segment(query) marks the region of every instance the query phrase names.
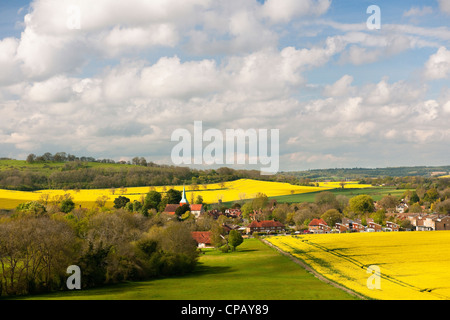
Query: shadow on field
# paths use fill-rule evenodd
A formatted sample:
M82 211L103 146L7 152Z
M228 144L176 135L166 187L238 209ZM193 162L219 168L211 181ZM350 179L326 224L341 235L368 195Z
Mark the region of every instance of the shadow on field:
M202 275L221 274L223 274L231 271L232 269L231 267L227 266L210 266L204 265L201 263L199 263L193 273L197 275L201 274Z

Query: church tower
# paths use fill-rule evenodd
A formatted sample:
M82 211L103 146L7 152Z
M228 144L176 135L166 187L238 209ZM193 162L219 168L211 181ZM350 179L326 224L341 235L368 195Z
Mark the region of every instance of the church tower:
M190 205L189 204L189 203L186 197L185 186L183 186L182 198L180 202L180 206L186 204Z

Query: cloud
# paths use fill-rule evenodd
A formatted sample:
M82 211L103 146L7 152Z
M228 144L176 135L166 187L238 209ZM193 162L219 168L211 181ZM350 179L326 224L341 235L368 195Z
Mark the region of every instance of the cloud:
M6 38L0 41L0 85L9 84L16 82L20 79L20 63L16 56L19 43L18 39L10 38Z
M330 97L336 97L349 95L353 90L351 86L352 83L354 79L352 76L348 75L344 75L344 76L333 84L331 85L327 85L324 90L324 95Z
M173 130L180 128L192 129L193 121L202 120L206 129L255 128L280 129L282 160L286 168L297 169L301 166L322 167L387 163L392 159L389 150L408 151L407 147L416 146L423 152L439 146L449 138L448 119L450 109L448 95L434 97L427 83L415 84L397 79L395 66L384 64L385 58L409 52L424 68L425 80L444 79L450 75L448 51L445 46L450 39L448 27L422 27L386 23L380 32L369 32L364 23L344 24L318 17L332 12L330 0L269 0L264 2L235 0L220 1L200 0L131 0L127 2L115 0L97 0L95 6L88 0L34 0L24 21L23 30L19 38L7 37L0 41L0 147L13 154L39 153L60 151L104 157L119 158L140 155L167 162L171 150L170 137ZM67 11L72 4L80 8L80 29L69 29L67 23L75 11ZM407 13L410 18L427 12L425 6ZM435 48L435 54L423 57L421 48ZM379 71L370 73L358 67L370 64Z
M291 21L294 17L302 17L306 16L311 15L319 16L327 12L331 4L331 0L267 0L264 4L262 10L264 16L269 18L272 22L277 23L283 22L284 23Z
M411 17L428 15L433 13L433 8L428 6L424 6L421 8L417 7L413 7L407 11L402 15L405 17Z
M431 80L444 79L450 77L450 51L445 47L440 47L436 53L432 55L426 63L425 66L424 74L427 79Z
M439 6L441 11L447 14L450 14L450 1L448 0L438 0Z

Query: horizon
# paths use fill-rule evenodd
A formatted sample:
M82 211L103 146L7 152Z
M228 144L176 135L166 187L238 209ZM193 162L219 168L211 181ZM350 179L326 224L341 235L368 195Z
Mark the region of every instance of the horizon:
M450 167L450 164L442 164L440 165L432 165L434 166L426 165L398 166L378 167L335 167L313 168L297 170L287 170L285 171L281 170L276 174L281 174L285 173L296 172L328 170L372 170L387 169L410 168L433 168ZM147 162L152 162L156 165L166 166L183 167L188 168L192 170L216 170L220 168L229 168L235 170L246 170L250 171L257 169L241 168L237 168L229 165L217 166L211 167L213 166L178 165L163 163L162 164L153 162L149 158ZM118 162L121 160L116 160L107 158L97 157L91 157L95 159L95 163L98 163L103 160L112 160L116 162L112 164L123 165ZM22 161L26 161L26 159L16 159L0 156L0 161L5 160ZM56 162L58 161L49 161L55 163L63 163L67 161ZM85 156L74 155L75 157L80 158ZM92 163L94 161L87 161L88 163ZM132 165L130 162L125 165Z
M118 0L100 0L93 3L86 0L7 0L0 3L0 147L4 157L25 159L29 154L55 153L65 149L67 153L129 161L137 155L158 164L174 165L171 153L176 144L170 137L179 129L192 132L196 121L203 121L205 128L223 132L234 129L279 130L279 172L356 168L437 167L450 162L450 81L450 0L417 1L412 3L385 0L373 1L291 0L161 1L132 0L126 3ZM234 169L259 170L261 166L247 165L226 166ZM373 4L381 10L379 16L368 10Z

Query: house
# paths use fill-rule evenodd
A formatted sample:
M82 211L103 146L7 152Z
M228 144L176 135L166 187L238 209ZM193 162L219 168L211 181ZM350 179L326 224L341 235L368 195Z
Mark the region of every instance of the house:
M400 227L399 225L391 221L386 221L386 226L385 230L388 231L399 231Z
M198 248L205 248L212 247L211 240L211 232L209 231L202 232L198 231L194 231L196 232L191 232L191 234L193 238L197 243Z
M340 223L336 223L335 226L334 231L340 233L344 233L348 231L349 230L347 225Z
M427 215L422 217L422 219L420 219L424 222L415 228L420 231L424 231L443 230L450 230L450 217L437 214L430 214L432 215Z
M284 232L285 230L285 226L280 222L274 220L270 220L260 221L254 220L248 225L246 230L247 234L251 234L254 232L271 233L275 233Z
M444 216L444 217L437 219L435 223L435 230L450 230L450 216Z
M167 214L174 215L177 208L181 206L178 204L167 204L163 213Z
M420 214L410 214L407 218L411 223L414 227L418 227L417 226L419 222L419 217L423 216Z
M358 222L353 222L351 226L351 227L352 232L364 232L365 230L365 226L362 224Z
M309 224L308 226L308 230L313 233L327 233L331 231L331 227L322 219L313 219Z
M450 216L445 215L433 214L425 215L427 214L415 214L408 216L408 218L413 226L415 226L417 231L424 231L445 230L450 230Z
M240 218L242 216L242 212L241 212L240 208L233 208L229 209L226 209L225 211L225 215L230 218Z
M202 204L191 204L190 206L190 210L191 214L192 214L197 218L205 212L204 208Z
M408 208L408 205L403 201L401 201L396 207L396 212L400 213L404 213Z
M342 220L342 224L347 227L347 230L351 232L361 232L365 231L365 229L364 225L362 225L361 219L358 219L352 220L348 218L343 218Z
M202 214L205 212L204 208L202 204L191 204L193 205L189 205L191 214L192 214L197 218ZM180 204L167 204L163 213L167 214L174 215L177 208L181 206Z
M374 221L372 218L368 218L367 221L367 228L371 229L375 232L381 232L382 230L382 226Z

